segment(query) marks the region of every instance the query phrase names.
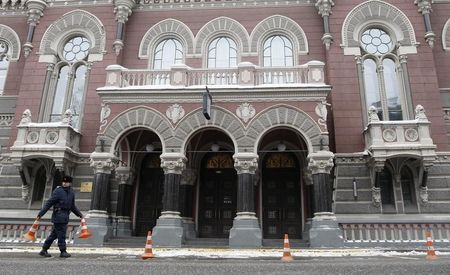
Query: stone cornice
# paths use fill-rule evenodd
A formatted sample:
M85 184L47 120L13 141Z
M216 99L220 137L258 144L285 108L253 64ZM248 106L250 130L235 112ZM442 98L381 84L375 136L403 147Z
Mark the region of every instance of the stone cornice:
M326 85L321 86L285 87L279 86L275 87L241 88L217 88L210 86L209 88L213 97L214 102L272 102L295 101L320 101L325 98L331 90L331 86ZM103 103L173 103L175 99L179 103L196 103L201 102L204 87L195 89L179 87L175 89L169 88L164 90L148 89L143 88L135 89L109 89L106 87L97 89L97 93L102 99Z

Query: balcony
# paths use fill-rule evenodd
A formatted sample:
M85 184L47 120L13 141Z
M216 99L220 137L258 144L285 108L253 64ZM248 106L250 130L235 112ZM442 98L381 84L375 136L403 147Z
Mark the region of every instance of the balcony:
M171 86L177 87L212 86L229 86L233 85L246 86L298 85L307 86L318 86L325 85L324 80L324 63L319 61L311 61L307 63L293 67L258 67L251 63L247 62L240 63L237 68L217 69L195 69L182 64L172 66L170 70L140 70L128 69L118 65L111 65L107 67L107 77L105 86L119 88L138 87L159 88Z
M71 160L79 150L79 142L82 135L72 128L71 123L71 116L69 109L61 122L34 123L31 120L31 114L29 110L24 110L20 124L17 126L18 130L16 140L11 148L11 160L19 167L23 160L33 158L48 158L53 160L58 167L62 166L67 160Z
M430 123L427 118L423 106L417 105L415 112L415 120L391 121L380 121L377 115L377 111L375 107L371 106L369 112L369 122L367 127L364 132L366 150L371 154L372 158L376 161L384 162L387 158L402 156L415 156L421 159L425 162L433 162L436 156L436 145L434 145L430 133Z

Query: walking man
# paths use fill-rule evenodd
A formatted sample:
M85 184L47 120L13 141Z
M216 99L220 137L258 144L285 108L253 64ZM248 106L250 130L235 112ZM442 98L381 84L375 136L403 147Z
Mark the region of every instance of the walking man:
M51 233L45 241L41 251L38 254L44 257L51 257L47 250L48 250L55 239L58 238L58 245L60 252L60 257L67 258L71 256L66 250L66 238L67 224L68 226L70 211L80 218L84 217L75 204L75 196L71 187L72 181L72 177L64 175L61 186L58 186L53 192L51 196L40 211L37 217L39 220L53 205L53 212L51 220L53 224L53 229Z

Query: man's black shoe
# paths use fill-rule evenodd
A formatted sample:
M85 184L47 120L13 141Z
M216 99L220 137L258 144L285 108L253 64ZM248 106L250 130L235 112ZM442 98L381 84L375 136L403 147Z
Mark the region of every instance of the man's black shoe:
M51 257L51 254L48 253L46 249L45 251L44 249L40 251L39 254L40 256L47 257Z
M60 254L61 259L62 258L66 258L71 257L71 254L67 253L66 251L62 251Z

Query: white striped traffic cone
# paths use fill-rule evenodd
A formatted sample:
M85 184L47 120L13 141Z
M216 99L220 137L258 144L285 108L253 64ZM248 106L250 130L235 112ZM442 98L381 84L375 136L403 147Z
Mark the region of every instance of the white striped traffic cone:
M36 219L32 225L28 232L23 235L24 238L31 241L35 241L36 239L36 232L39 226L39 219Z
M83 238L82 239L91 237L92 235L92 233L88 230L86 222L84 218L82 218L81 221L81 226L80 224L81 230L81 234L80 232L79 238Z
M144 254L140 257L145 260L145 259L154 258L154 255L152 251L152 232L150 231L148 231L148 233L145 248Z
M290 252L290 247L289 243L288 234L285 234L284 241L283 253L283 257L280 259L284 262L288 262L293 261L293 258Z

